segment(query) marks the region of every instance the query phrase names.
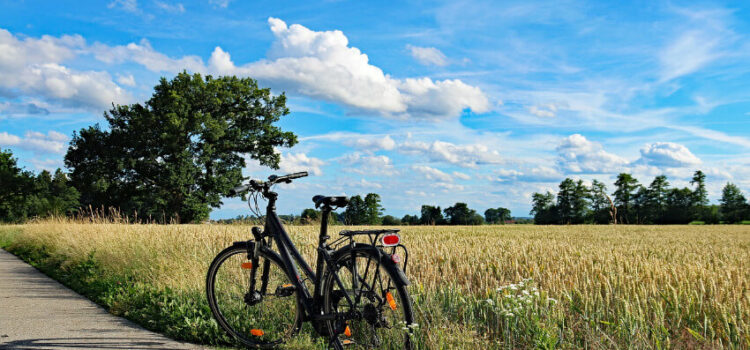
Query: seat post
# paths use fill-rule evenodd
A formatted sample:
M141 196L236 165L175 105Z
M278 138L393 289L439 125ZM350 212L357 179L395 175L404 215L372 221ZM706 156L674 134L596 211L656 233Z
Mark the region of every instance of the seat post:
M319 245L324 244L326 240L330 238L327 234L328 226L328 221L330 214L332 210L328 205L323 205L322 209L321 222L319 240Z

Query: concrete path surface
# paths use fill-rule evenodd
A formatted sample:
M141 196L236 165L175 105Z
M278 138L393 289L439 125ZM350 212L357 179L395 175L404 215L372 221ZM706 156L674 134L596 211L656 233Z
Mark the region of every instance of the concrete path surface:
M202 349L196 345L178 342L144 329L125 319L112 315L94 303L48 277L8 252L0 249L0 349Z

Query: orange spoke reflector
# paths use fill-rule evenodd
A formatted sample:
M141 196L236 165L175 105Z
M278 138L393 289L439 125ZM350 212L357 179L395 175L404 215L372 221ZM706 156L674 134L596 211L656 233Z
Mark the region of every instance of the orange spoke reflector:
M397 306L397 305L391 293L389 292L386 293L386 298L389 305L392 310L396 310Z
M251 329L250 333L255 336L257 336L259 337L264 335L264 331L260 329Z
M351 337L352 335L351 331L349 327L350 326L346 326L345 331L344 329L344 333L347 337Z
M252 269L253 267L253 266L252 262L245 262L241 264L241 268L244 269Z

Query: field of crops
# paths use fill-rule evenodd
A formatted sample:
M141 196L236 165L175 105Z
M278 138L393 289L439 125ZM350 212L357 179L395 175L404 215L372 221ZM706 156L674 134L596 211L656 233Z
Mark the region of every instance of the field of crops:
M556 227L520 225L516 226L432 227L403 227L403 239L411 253L407 274L412 282L411 290L417 312L419 344L425 348L736 348L750 348L750 229L746 226L570 226ZM152 225L90 224L50 221L18 226L0 226L0 244L118 314L176 338L211 344L227 341L211 319L203 294L206 270L214 255L231 242L249 238L249 227L228 225ZM288 227L299 248L310 260L316 240L317 226ZM292 348L319 348L323 345L304 331Z

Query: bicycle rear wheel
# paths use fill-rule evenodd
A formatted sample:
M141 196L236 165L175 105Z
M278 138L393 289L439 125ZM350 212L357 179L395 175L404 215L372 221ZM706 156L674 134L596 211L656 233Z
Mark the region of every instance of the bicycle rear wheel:
M415 326L411 301L406 285L380 260L376 250L371 248L346 250L334 255L335 271L329 270L324 279L324 313L345 313L353 311L362 316L357 319L328 321L329 334L337 334L343 344L350 344L357 348L369 349L373 348L388 349L413 349L412 337ZM334 280L334 272L341 281L341 286Z
M232 246L219 253L210 266L207 278L207 296L210 308L219 325L230 335L246 346L256 348L272 348L281 344L297 332L301 324L298 306L298 291L294 288L281 260L275 254L262 252L259 257L257 266L252 266L252 262L248 259L248 250L242 246ZM252 269L256 269L254 290L249 289ZM263 279L267 281L264 288Z

